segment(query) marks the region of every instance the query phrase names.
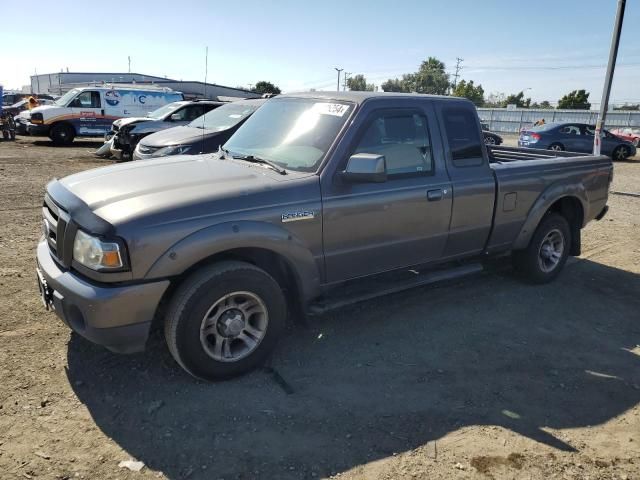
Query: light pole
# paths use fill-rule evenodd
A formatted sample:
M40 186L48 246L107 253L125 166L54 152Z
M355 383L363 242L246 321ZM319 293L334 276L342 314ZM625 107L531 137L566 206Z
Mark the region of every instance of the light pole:
M340 75L341 73L344 69L336 67L333 68L338 72L337 89L338 93L340 90Z
M596 125L594 140L593 155L600 155L601 151L601 131L605 122L611 88L619 44L625 9L626 4L626 0L618 0L616 16L614 26L614 30L611 42L609 57L600 107L600 111Z

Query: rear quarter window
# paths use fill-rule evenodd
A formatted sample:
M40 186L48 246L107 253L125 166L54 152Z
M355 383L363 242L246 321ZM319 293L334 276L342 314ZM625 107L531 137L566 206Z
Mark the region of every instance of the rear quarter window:
M475 115L471 110L459 107L445 107L442 112L447 139L452 158L453 165L456 167L465 167L478 166L483 164L482 140L481 140Z

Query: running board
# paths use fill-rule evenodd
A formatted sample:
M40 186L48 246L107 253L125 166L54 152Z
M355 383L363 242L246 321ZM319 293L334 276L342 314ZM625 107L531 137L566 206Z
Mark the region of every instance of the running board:
M419 272L415 270L409 270L394 274L392 279L383 280L379 277L373 280L359 280L340 288L339 293L334 296L324 297L309 305L307 314L312 315L319 315L331 310L369 300L374 298L399 292L413 288L440 282L453 280L482 272L484 269L481 263L474 263L433 271Z

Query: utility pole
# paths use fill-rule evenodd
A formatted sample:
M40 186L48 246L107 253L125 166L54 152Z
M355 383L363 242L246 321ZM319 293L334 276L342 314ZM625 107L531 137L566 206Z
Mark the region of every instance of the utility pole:
M455 89L457 84L458 77L461 75L459 73L462 68L461 64L464 60L462 58L458 57L456 59L456 70L454 75L454 83L453 87L455 91Z
M131 73L131 58L132 57L128 56L128 73Z
M343 76L343 91L346 91L348 78L353 72L345 72Z
M338 72L337 89L338 93L340 90L340 75L341 73L344 69L336 67L333 68Z
M615 67L624 15L626 4L626 0L618 0L617 10L616 15L610 49L609 57L600 107L600 111L596 126L594 137L593 155L600 155L601 151L601 130L605 123L606 115L608 107L610 93Z
M208 66L208 46L206 46L205 49L205 72L203 90L203 98L206 99L207 97L206 93L207 87Z

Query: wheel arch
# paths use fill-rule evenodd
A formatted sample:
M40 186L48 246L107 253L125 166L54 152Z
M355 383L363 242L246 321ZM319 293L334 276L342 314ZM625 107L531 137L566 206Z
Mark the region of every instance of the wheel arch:
M312 254L301 241L285 230L277 226L260 222L235 222L208 227L192 234L170 247L152 266L146 274L144 279L171 278L171 284L163 298L168 299L180 283L191 274L203 266L226 260L244 261L265 270L281 285L290 308L299 313L306 303L320 293L320 272Z
M572 237L570 249L570 253L575 256L580 255L581 247L581 240L580 233L585 221L585 213L588 202L583 185L560 185L547 190L541 195L530 210L528 215L513 246L513 250L520 250L527 247L537 227L546 215L553 212L559 213L567 220L571 229Z

